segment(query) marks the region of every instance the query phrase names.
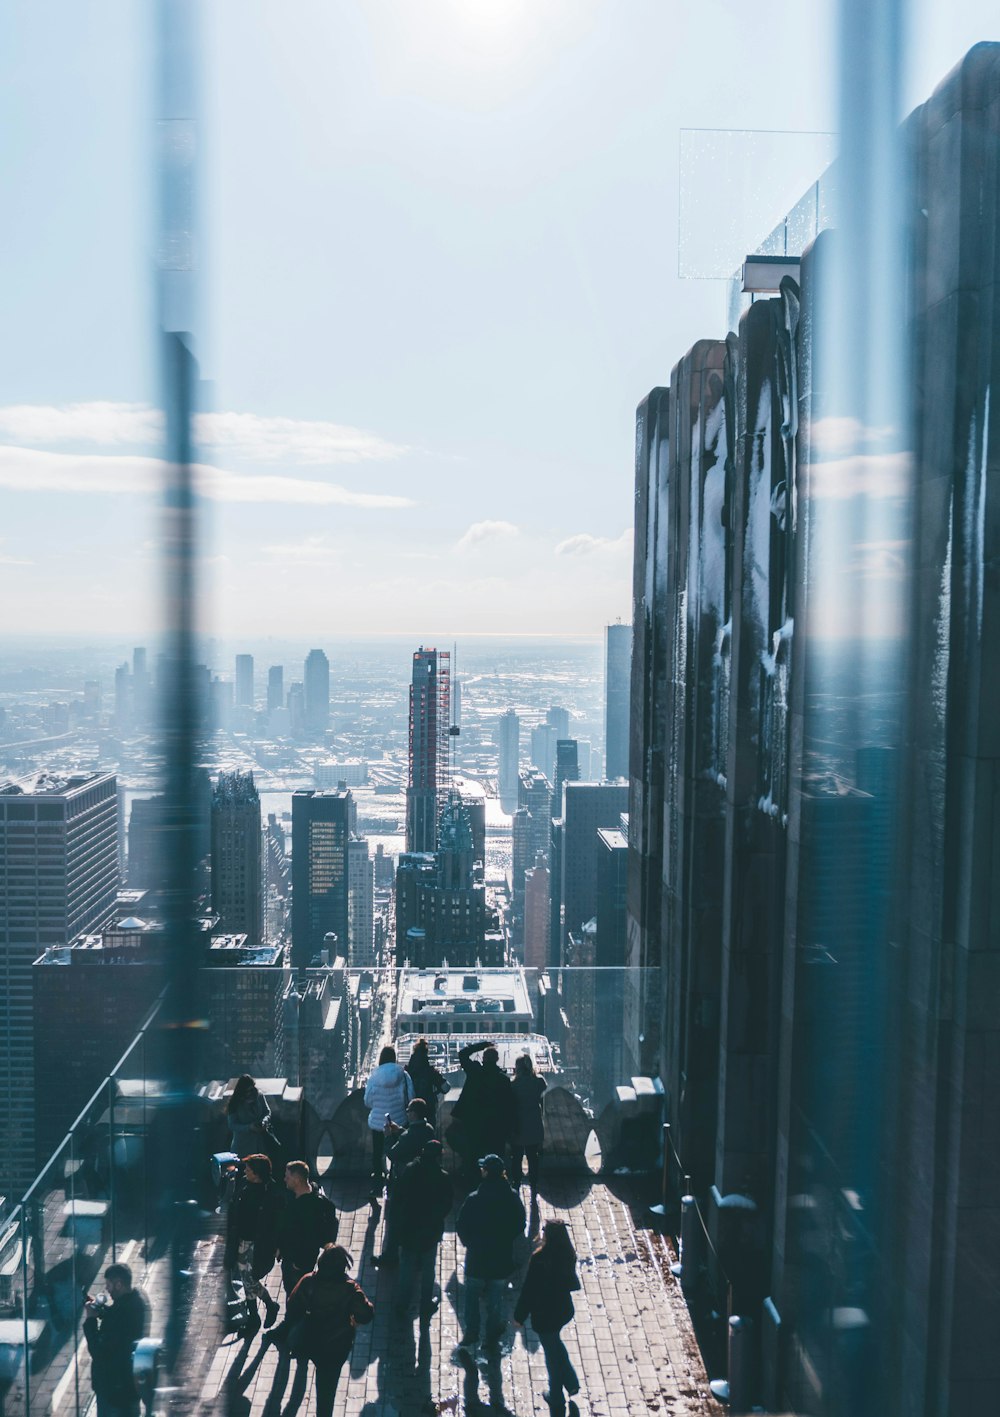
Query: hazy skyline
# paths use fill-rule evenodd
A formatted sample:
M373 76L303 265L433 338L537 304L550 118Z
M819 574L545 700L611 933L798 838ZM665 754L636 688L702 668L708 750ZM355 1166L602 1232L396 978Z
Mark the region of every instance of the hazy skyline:
M829 3L806 8L778 0L752 13L718 0L693 10L648 0L626 6L590 0L439 0L273 5L225 0L203 8L202 320L196 344L207 389L198 481L206 499L206 629L227 636L297 633L597 633L604 622L631 617L633 408L697 336L725 332L723 284L678 279L678 142L682 127L830 130L833 65ZM97 3L83 7L43 2L10 6L0 18L0 122L16 138L0 156L0 185L7 196L0 369L0 587L9 631L146 634L159 622L156 497L158 425L153 363L150 52L148 7ZM988 36L985 5L966 3L943 17L928 3L915 8L909 106L925 96L972 41ZM789 173L762 173L781 214Z

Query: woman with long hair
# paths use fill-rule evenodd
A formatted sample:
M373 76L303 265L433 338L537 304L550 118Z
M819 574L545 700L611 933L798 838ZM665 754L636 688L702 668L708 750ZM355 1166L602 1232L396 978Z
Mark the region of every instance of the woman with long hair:
M353 1264L352 1257L344 1247L328 1243L321 1252L314 1271L301 1279L288 1298L284 1335L276 1340L287 1343L289 1355L299 1363L288 1410L295 1410L304 1395L310 1361L315 1368L316 1417L331 1417L340 1375L351 1352L356 1326L372 1323L375 1308L357 1282L347 1276Z
M512 1087L514 1102L514 1123L511 1141L511 1182L518 1189L521 1183L523 1158L527 1156L529 1184L532 1204L536 1202L541 1152L544 1139L543 1097L546 1087L545 1080L536 1073L533 1061L529 1054L523 1054L516 1059Z
M573 1319L575 1311L571 1295L582 1287L576 1272L577 1258L565 1221L550 1220L543 1227L542 1238L531 1259L514 1314L514 1322L520 1327L528 1317L543 1349L549 1381L549 1389L545 1395L552 1417L579 1417L579 1410L573 1398L579 1392L580 1384L561 1336L561 1330Z
M413 1046L406 1068L414 1086L416 1097L421 1098L427 1105L427 1119L432 1126L436 1126L436 1116L439 1096L448 1091L448 1083L439 1070L434 1067L430 1060L427 1038L421 1036L417 1038Z
M245 1074L238 1078L226 1109L226 1113L232 1134L231 1149L242 1158L255 1153L270 1153L273 1142L271 1131L270 1109L266 1100L259 1090L253 1077Z

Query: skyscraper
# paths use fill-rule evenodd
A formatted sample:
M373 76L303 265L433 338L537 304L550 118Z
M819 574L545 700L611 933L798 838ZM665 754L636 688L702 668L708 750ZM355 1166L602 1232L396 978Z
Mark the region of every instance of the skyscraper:
M627 778L629 769L629 725L632 643L632 625L619 623L605 627L605 774L606 779Z
M552 916L554 936L550 942L552 963L560 963L568 932L578 934L597 912L597 893L598 829L617 828L622 814L628 810L628 786L623 783L588 784L570 781L564 786L559 861L553 863L552 896L553 903Z
M549 952L550 876L544 855L539 852L534 866L524 872L524 965L528 968L540 971L547 967Z
M253 707L254 701L254 663L253 656L249 654L240 654L236 656L235 673L235 701L237 706Z
M284 704L283 675L283 665L274 665L269 668L268 672L267 695L267 709L269 713L282 708Z
M563 738L556 741L555 773L553 793L554 812L560 815L562 806L562 795L563 785L567 782L575 782L580 780L580 775L576 740Z
M409 701L409 769L406 802L406 847L408 853L433 851L436 847L437 819L447 790L450 716L450 654L421 647L413 654L412 677Z
M325 733L329 725L330 711L329 662L325 653L320 649L312 649L306 658L304 670L305 726L307 733L312 736L320 736Z
M246 934L249 948L255 948L262 939L262 849L260 800L252 773L221 773L213 795L211 813L211 883L213 911L220 916L220 929L226 932Z
M330 932L337 934L339 952L347 952L349 936L348 844L355 820L354 799L349 791L330 791L298 790L292 796L292 965L306 968L324 946L324 936Z
M34 778L0 785L0 1103L5 1117L0 1132L0 1193L19 1194L30 1182L36 1171L34 1128L34 1055L31 965L49 945L64 945L81 932L102 924L113 910L118 885L117 792L115 775L99 773L59 776L43 773Z
M501 805L504 811L512 813L516 811L519 775L520 724L517 713L513 709L508 709L500 716L498 730L499 766L499 793Z
M352 835L348 843L348 938L346 955L350 966L369 968L375 964L374 937L374 883L373 864L367 839Z

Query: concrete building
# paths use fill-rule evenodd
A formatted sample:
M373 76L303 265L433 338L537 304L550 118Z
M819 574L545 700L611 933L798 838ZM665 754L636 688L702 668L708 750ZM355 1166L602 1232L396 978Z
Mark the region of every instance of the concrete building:
M406 800L406 853L421 853L436 850L438 817L443 805L448 784L449 740L451 703L450 684L450 656L448 652L420 647L413 655L412 677L409 695L409 761Z
M307 967L324 947L325 936L332 932L337 936L340 952L345 950L349 935L348 844L356 825L355 803L349 791L329 791L299 790L292 794L292 964L299 968Z
M235 702L238 707L254 707L254 663L253 656L249 654L240 654L236 656L235 669Z
M348 843L348 963L353 968L360 967L369 968L375 965L374 910L374 880L373 863L367 839L353 836Z
M524 964L527 969L541 971L548 967L549 958L550 916L550 873L543 854L539 853L534 866L528 869L524 876Z
M516 810L519 778L520 722L517 713L512 709L507 709L500 717L498 727L499 773L498 781L500 802L504 811L512 813Z
M629 714L631 681L632 625L616 623L605 628L605 688L604 711L605 751L605 777L610 780L628 777L629 763Z
M32 964L42 952L104 922L114 908L118 886L117 787L114 774L89 773L67 776L41 773L33 778L0 783L0 1098L5 1120L0 1132L0 1194L20 1194L36 1173L34 1106L35 1023L32 999ZM40 1043L58 1052L59 1018L48 1017Z
M309 737L321 738L328 728L330 719L330 675L328 658L321 649L312 649L306 657L304 669L304 725Z
M279 665L269 666L267 686L267 709L269 714L284 708L283 666Z
M213 793L211 812L211 877L212 909L219 916L222 931L245 936L250 948L255 948L263 939L262 843L260 798L251 773L225 773L220 775Z

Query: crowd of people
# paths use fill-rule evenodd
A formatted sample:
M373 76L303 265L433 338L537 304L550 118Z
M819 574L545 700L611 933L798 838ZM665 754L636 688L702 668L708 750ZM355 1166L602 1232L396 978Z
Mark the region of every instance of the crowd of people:
M374 1304L350 1274L354 1259L338 1241L339 1221L335 1206L316 1183L305 1160L282 1160L267 1103L252 1077L239 1078L226 1111L241 1175L227 1207L224 1264L228 1284L242 1295L237 1329L248 1343L264 1328L263 1344L279 1348L286 1376L293 1360L297 1365L293 1395L303 1393L310 1368L315 1372L316 1417L329 1417L357 1327L373 1321ZM525 1159L532 1217L537 1220L537 1195L544 1134L544 1085L527 1054L517 1059L513 1079L501 1069L497 1049L484 1042L467 1044L459 1054L465 1077L446 1135L467 1185L453 1224L464 1250L464 1307L458 1357L467 1363L474 1348L496 1349L508 1326L508 1293L529 1251L528 1218L520 1196ZM372 1150L371 1202L376 1220L385 1202L383 1250L374 1263L399 1269L392 1306L396 1320L405 1321L416 1302L421 1326L428 1324L440 1302L435 1292L439 1249L455 1199L454 1181L443 1165L444 1148L437 1134L439 1101L448 1090L447 1080L432 1065L425 1040L419 1041L404 1069L391 1046L384 1047L364 1092ZM574 1316L572 1293L579 1288L575 1254L565 1222L549 1218L531 1255L513 1313L515 1325L531 1324L544 1354L549 1382L546 1400L554 1417L576 1417L579 1383L560 1333ZM107 1294L86 1301L84 1332L91 1355L98 1417L138 1417L139 1401L131 1355L149 1327L149 1310L126 1265L115 1264L105 1272ZM279 1264L285 1312L264 1281Z

